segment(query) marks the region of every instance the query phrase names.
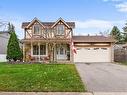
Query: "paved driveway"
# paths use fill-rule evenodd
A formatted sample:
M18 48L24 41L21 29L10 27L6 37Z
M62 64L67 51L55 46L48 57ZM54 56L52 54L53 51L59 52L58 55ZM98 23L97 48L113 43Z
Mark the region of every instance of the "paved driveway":
M88 91L101 91L103 92L107 91L105 92L121 91L127 91L127 66L120 65L109 63L94 63L88 64L82 63L78 63L77 62L76 67L83 81L86 86Z

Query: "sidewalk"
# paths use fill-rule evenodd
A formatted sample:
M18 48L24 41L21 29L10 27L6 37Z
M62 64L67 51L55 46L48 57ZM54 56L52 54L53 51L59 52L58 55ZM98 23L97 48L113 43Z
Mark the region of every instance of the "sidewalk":
M86 92L85 93L83 92L0 92L0 95L94 95L94 94Z
M0 92L0 95L127 95L127 92L92 92L94 93L86 92Z

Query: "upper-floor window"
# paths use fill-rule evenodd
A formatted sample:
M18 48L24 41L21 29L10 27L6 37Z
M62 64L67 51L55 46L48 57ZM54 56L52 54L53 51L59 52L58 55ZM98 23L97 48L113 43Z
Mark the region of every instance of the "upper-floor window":
M64 35L65 28L64 25L57 25L57 35Z
M40 34L41 29L40 25L34 25L33 30L34 30L34 34Z

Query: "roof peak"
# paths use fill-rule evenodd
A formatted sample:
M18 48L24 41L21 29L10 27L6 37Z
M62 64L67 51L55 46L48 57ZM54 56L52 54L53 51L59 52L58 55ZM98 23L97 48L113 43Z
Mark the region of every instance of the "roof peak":
M69 28L74 28L75 26L75 22L66 22L60 17L57 21L51 22L42 22L36 17L30 22L23 22L22 24L22 28L27 28L32 25L35 21L35 20L39 22L43 27L48 26L52 27L51 28L55 26L59 21L61 21Z

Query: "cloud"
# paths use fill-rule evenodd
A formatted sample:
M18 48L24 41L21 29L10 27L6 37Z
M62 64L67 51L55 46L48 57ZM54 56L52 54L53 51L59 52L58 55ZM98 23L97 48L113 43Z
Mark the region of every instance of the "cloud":
M113 26L118 26L118 27L122 32L122 28L123 26L125 21L124 20L114 21L103 20L97 19L90 19L92 20L80 21L75 21L76 25L76 29L74 30L77 32L73 32L77 35L85 35L89 33L89 34L94 35L92 34L96 35L94 34L99 34L99 32L110 31L111 30Z
M119 12L127 12L127 2L124 2L127 0L103 0L101 1L108 2L114 2L114 4L116 8Z
M116 24L121 23L123 23L122 19L121 21L109 21L103 20L99 20L91 19L93 20L79 21L75 21L76 23L76 27L79 28L110 28Z
M7 23L9 22L13 24L15 26L15 30L17 35L19 39L22 39L24 35L23 34L24 32L22 28L21 27L22 22L25 21L26 21L27 18L24 17L16 14L11 14L8 16L9 15L5 13L1 15L0 16L0 21L3 21ZM0 30L4 31L7 30L7 24L6 27L2 26L4 27L0 27ZM5 28L6 28L6 29L5 30Z
M119 10L117 11L123 12L127 12L127 2L122 2L124 3L116 4L115 7Z
M102 0L105 2L111 2L109 1L114 2L119 2L123 0Z
M7 20L5 21L3 21L7 24L1 27L0 28L1 31L6 31L7 29L7 25L9 22L13 24L15 26L15 30L18 37L19 38L23 38L23 29L21 28L21 24L23 20L19 18L14 17L16 18L11 18L7 17L9 18L5 17L1 17L0 15L0 18L2 18L1 22L2 21L5 19Z

